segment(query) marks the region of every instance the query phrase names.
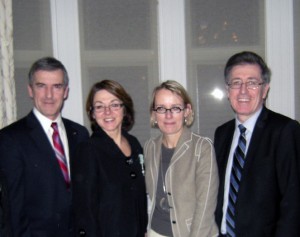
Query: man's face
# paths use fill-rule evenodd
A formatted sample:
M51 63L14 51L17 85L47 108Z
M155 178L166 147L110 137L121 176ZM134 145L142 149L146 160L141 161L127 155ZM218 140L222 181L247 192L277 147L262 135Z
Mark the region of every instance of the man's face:
M37 71L34 75L34 79L32 85L28 85L28 91L29 95L33 100L34 105L38 111L51 120L55 120L60 113L63 105L64 100L68 97L68 87L64 85L63 78L63 71L59 69L54 71L45 71L41 70Z
M240 89L233 89L228 86L228 98L230 102L233 109L237 115L238 119L242 122L246 121L250 117L257 111L261 108L267 95L269 87L269 84L264 84L260 85L255 89L248 89L245 83L249 81L263 82L261 75L261 70L259 66L254 64L246 64L244 65L238 65L233 67L230 73L229 79L229 83L239 80L243 83Z

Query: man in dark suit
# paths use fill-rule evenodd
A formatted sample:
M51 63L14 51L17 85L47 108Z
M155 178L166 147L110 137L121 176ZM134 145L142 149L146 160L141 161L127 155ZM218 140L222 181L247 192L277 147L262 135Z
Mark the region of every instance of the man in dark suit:
M81 142L87 139L89 135L87 129L80 125L67 119L61 117L61 111L65 99L67 98L69 89L68 84L69 78L66 70L61 62L53 58L48 57L37 60L32 66L29 72L29 77L28 92L33 101L34 107L32 111L25 117L18 121L0 130L0 168L7 180L10 209L10 219L13 235L15 237L66 237L71 236L70 219L71 193L69 185L70 183L69 161L74 154L75 147ZM55 129L51 127L54 121L57 126L56 136L57 140L54 141L52 137L55 133Z
M220 182L216 215L216 220L220 230L221 236L261 237L274 236L291 237L300 236L299 230L300 226L299 166L300 150L300 127L298 122L266 108L264 104L269 89L270 77L270 71L261 57L252 52L242 52L232 56L228 61L224 71L228 97L232 108L236 114L236 118L224 124L216 129L214 142L219 171Z

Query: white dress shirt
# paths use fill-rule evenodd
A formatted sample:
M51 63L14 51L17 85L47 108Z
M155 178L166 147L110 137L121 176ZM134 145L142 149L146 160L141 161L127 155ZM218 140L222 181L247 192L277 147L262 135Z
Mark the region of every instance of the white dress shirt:
M61 141L62 141L68 168L69 176L70 178L70 171L69 152L68 141L66 131L60 114L54 121L53 121L46 117L42 114L35 108L34 107L33 112L41 124L49 140L49 141L53 148L54 150L54 146L52 138L53 130L53 129L51 126L52 123L55 122L57 123L60 137Z

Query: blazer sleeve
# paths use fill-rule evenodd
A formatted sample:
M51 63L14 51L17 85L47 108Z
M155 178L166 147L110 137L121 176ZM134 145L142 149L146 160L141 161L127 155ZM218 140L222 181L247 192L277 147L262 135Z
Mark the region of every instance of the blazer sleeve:
M197 145L195 153L197 157L196 180L196 186L195 184L196 191L197 201L193 220L191 228L190 237L204 236L218 236L218 229L215 220L214 214L216 206L217 199L217 195L219 183L217 165L215 158L215 152L212 143L207 139L202 138Z
M277 160L276 165L278 176L278 181L279 189L281 194L280 209L280 215L279 219L277 223L276 233L274 236L300 236L300 228L299 224L300 216L300 206L299 202L300 198L300 185L299 181L300 167L300 125L295 121L290 121L281 131L279 142L276 151L275 155Z

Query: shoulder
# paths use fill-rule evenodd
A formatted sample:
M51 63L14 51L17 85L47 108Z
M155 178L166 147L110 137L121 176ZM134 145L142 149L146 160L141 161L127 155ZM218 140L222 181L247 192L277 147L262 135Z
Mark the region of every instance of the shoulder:
M288 124L292 124L300 126L299 125L299 123L295 120L291 119L291 118L279 113L273 111L268 109L265 109L265 113L262 113L262 115L260 117L261 120L267 119L269 123L270 122L273 123L278 126L284 126Z
M66 130L72 129L77 131L84 135L85 135L89 136L87 135L89 134L87 128L80 124L68 119L64 118L62 118L63 120L63 122L65 126Z
M10 136L17 137L22 134L28 134L29 129L30 129L27 124L27 117L25 117L5 127L0 130L0 136Z
M207 137L205 137L193 132L191 132L191 140L194 145L196 149L196 153L198 153L203 149L208 149L212 150L213 148L213 143L211 139Z
M262 112L257 121L256 126L257 129L267 129L273 132L274 133L282 133L287 132L292 134L295 133L300 133L300 126L299 122L284 115L265 108Z
M224 123L224 124L221 125L217 127L215 133L221 133L227 130L228 129L234 128L235 124L235 119L233 119L229 121Z
M163 135L160 135L156 137L152 137L147 140L144 145L144 151L145 151L150 148L161 144L162 136Z
M86 128L82 125L78 123L66 118L62 118L63 122L65 125L65 126L74 127L72 128L82 129L86 130Z

